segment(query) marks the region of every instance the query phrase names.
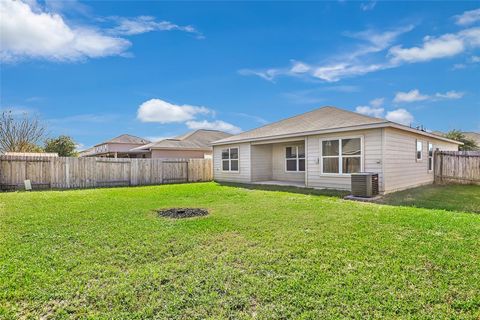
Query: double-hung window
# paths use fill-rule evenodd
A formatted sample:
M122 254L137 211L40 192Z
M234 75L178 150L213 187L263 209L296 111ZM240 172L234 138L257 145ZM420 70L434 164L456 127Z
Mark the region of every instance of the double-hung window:
M417 161L421 161L422 160L423 148L423 142L419 140L416 140L416 159Z
M343 139L322 140L322 173L343 174L347 174L359 172L363 169L361 169L362 157L361 138L341 138Z
M239 170L239 149L237 148L225 148L227 149L222 149L222 170L225 171L229 171L238 172Z
M432 143L428 143L428 169L429 171L433 170L433 145Z
M300 172L305 171L305 147L302 145L298 146L289 146L285 148L285 157L286 165L285 163L286 171Z

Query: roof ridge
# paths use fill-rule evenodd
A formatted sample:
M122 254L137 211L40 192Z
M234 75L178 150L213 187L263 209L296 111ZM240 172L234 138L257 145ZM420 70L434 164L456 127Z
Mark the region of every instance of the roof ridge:
M327 106L318 107L309 111L308 111L295 115L276 121L268 123L258 127L242 132L241 134L250 132L251 131L260 129L271 125L274 124L280 123L294 118L306 115L310 113L316 112L322 109L333 109L339 111L347 112L360 116L367 118L375 119L380 120L383 122L390 122L387 120L383 119L364 115L353 111L347 110L342 109L334 106L326 105Z

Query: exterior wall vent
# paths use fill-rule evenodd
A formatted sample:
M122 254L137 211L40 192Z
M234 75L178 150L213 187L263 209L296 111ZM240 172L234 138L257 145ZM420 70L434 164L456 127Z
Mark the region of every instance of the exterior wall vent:
M351 176L351 191L353 196L362 197L373 197L379 194L378 174L374 173L352 173Z

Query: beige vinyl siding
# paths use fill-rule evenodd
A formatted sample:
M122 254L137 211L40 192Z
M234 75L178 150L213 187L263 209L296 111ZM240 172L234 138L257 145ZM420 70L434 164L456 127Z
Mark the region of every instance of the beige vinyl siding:
M432 143L434 149L454 151L458 150L458 145L444 141L429 137L392 128L384 128L384 141L385 145L384 158L385 192L391 192L421 185L433 183L434 179L433 171L428 171L428 142ZM416 143L417 139L422 141L422 160L416 160Z
M218 146L214 146L213 156L214 172L214 180L219 181L227 181L232 182L247 183L251 182L251 172L250 149L250 143L241 143L239 144L226 145ZM234 172L222 171L221 153L224 148L239 147L239 172Z
M295 142L290 142L275 144L273 144L272 151L272 178L273 180L293 182L305 182L305 172L300 172L286 171L285 162L285 148L289 146L297 146L304 145L303 141L299 142L297 141Z
M363 141L362 159L365 172L373 172L379 174L379 185L380 191L383 191L382 156L382 129L369 129L371 130L354 131L348 132L309 136L307 143L307 175L308 187L321 188L328 188L344 190L351 190L351 176L347 174L346 175L330 174L322 174L321 167L321 149L320 145L322 139L333 138L331 139L339 138L362 137Z
M266 145L251 145L251 180L253 181L272 180L272 144Z

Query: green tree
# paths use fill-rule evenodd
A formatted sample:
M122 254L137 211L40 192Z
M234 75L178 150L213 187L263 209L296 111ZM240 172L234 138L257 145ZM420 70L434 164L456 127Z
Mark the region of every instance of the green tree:
M56 153L60 156L68 157L77 156L76 148L76 144L72 138L68 136L62 135L56 138L48 139L45 142L45 149L44 147L45 152L49 152Z
M463 145L459 146L459 150L466 151L474 150L478 150L480 148L479 147L474 140L467 138L460 130L456 130L454 129L445 134L445 137L454 140L458 141L463 143Z

